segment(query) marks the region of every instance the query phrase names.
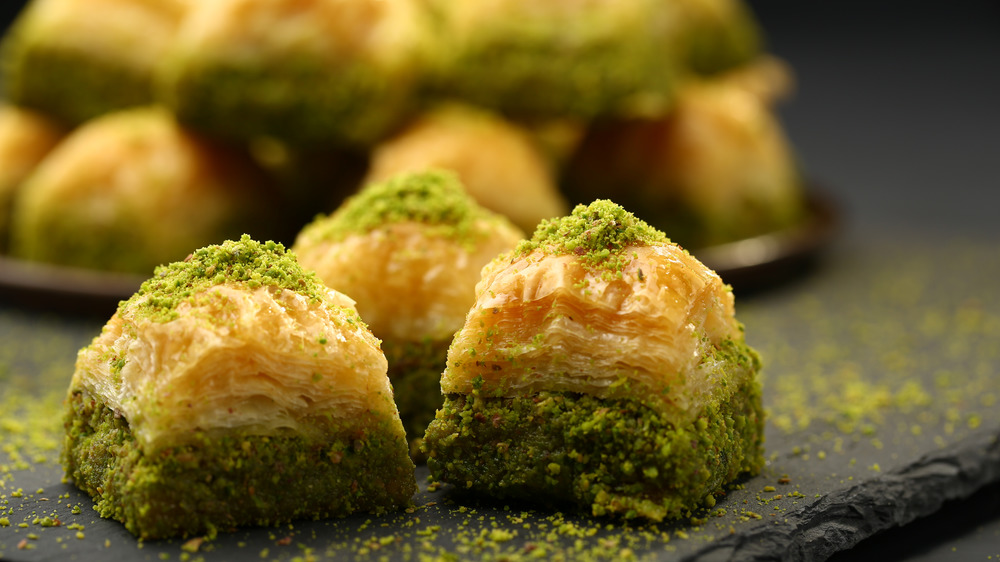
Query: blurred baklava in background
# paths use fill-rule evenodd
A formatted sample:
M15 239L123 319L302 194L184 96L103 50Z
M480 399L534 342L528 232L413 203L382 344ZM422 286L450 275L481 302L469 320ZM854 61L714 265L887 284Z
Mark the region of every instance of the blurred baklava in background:
M19 258L106 270L143 270L178 256L152 246L192 248L220 241L237 230L289 243L314 216L330 212L355 190L400 172L451 169L478 203L507 217L528 233L542 220L563 215L574 205L606 197L622 204L692 250L787 228L803 219L804 199L800 169L772 106L791 91L792 70L768 55L752 13L740 0L496 0L485 2L435 0L32 0L24 6L2 40L2 79L8 111L28 112L46 123L23 154L0 151L0 168L15 170L0 190L1 229L19 241L10 249ZM149 228L143 219L120 220L122 205L158 207L151 201L171 190L196 220L178 222L155 234L156 243L122 243L111 231ZM108 114L142 107L185 142L184 153L150 155L163 170L137 172L132 148L152 117L101 121ZM49 194L58 174L78 198L86 177L91 204L67 210L65 197ZM100 152L81 146L109 126L119 128L119 149ZM208 188L181 171L187 157L212 170ZM67 230L94 247L67 252ZM122 203L125 177L135 183L132 203ZM258 191L273 191L265 200L266 216L259 215ZM69 167L67 152L93 150ZM53 147L64 133L71 148ZM250 162L231 166L234 154ZM249 174L259 186L247 192Z

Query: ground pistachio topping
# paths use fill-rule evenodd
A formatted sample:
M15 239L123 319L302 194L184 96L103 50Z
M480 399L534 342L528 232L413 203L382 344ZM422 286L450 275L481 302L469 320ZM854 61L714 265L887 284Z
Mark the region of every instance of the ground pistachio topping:
M218 531L246 525L269 526L298 519L341 517L357 512L383 513L408 506L417 487L401 426L393 415L368 410L350 418L326 424L314 437L290 430L270 435L233 428L218 432L193 431L190 442L154 451L144 448L136 439L131 424L99 398L84 391L73 391L66 401L64 424L66 434L60 459L67 476L94 500L94 509L100 516L117 520L140 539L159 539L203 534L210 540Z
M413 221L441 228L439 234L461 240L472 233L475 220L495 220L497 216L478 205L468 193L455 173L442 170L429 170L419 172L403 173L384 181L370 184L344 202L340 208L327 218L321 217L308 228L321 238L336 241L341 240L352 234L364 234L388 224Z
M261 243L244 234L239 241L228 241L196 250L184 260L157 267L153 277L143 283L137 293L119 305L119 310L130 308L157 321L166 322L177 317L177 305L211 287L227 283L241 284L251 289L267 286L282 290L292 290L318 301L328 290L315 274L302 268L293 253L287 251L282 244L271 241Z
M589 205L578 204L569 216L541 221L530 240L522 241L513 253L514 257L520 257L536 250L555 255L576 254L588 266L620 271L633 257L625 251L628 246L670 243L666 235L610 200L596 200Z

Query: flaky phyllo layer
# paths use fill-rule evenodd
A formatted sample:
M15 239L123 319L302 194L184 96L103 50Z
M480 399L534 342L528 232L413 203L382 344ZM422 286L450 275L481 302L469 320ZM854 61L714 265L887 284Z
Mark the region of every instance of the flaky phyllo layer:
M395 346L429 341L446 343L462 325L473 300L473 289L479 279L482 267L499 254L514 248L524 234L506 219L480 206L466 191L456 174L440 170L424 170L399 174L382 182L368 184L329 216L319 217L301 230L293 247L303 266L312 270L328 285L351 296L364 320L378 337Z
M541 226L533 239L488 265L476 290L477 300L451 347L441 386L444 394L469 394L479 382L484 396L521 396L542 391L566 391L606 398L637 398L679 425L690 421L708 405L723 402L755 375L758 358L743 345L742 327L734 317L733 293L720 277L682 249L616 205L599 201L588 207L579 206L570 217Z
M296 265L291 274L282 268L283 260L294 260L277 245L281 252L248 265L248 256L262 247L246 237L240 242L198 251L184 263L161 269L132 299L125 301L92 344L80 351L69 393L83 391L98 398L127 420L138 445L148 452L189 442L198 432L209 435L237 430L257 435L298 434L309 437L365 412L398 419L387 374L387 364L378 342L358 316L350 299L327 288Z

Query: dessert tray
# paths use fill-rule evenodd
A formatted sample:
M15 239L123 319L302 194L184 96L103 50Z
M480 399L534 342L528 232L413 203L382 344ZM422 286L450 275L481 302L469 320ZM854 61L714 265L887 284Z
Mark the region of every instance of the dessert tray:
M776 285L808 268L835 237L841 222L841 211L833 197L825 190L812 188L807 191L806 216L801 223L791 228L715 246L689 250L739 292L764 289ZM62 312L92 313L111 316L119 301L129 298L148 276L81 269L27 261L0 256L0 297L13 304Z

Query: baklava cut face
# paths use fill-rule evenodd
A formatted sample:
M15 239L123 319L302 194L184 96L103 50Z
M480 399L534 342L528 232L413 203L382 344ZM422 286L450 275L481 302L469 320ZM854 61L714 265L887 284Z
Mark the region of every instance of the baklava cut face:
M121 520L130 531L145 539L212 532L242 525L267 525L305 517L343 516L356 511L378 512L407 506L416 487L406 441L386 372L386 359L349 298L324 286L313 274L306 273L279 243L258 243L247 237L196 250L187 260L160 267L130 300L124 301L98 337L79 354L69 393L63 466L76 485L93 496L99 514Z
M376 335L386 341L401 342L441 341L449 339L463 324L465 315L475 298L474 288L480 276L480 269L496 256L513 248L523 237L522 232L504 218L481 207L466 193L454 173L433 170L397 174L382 182L370 184L327 217L321 217L303 229L293 247L304 267L315 270L324 282L354 299L360 314Z
M4 86L9 101L45 112L74 125L108 112L127 107L152 103L154 69L172 42L176 31L188 12L192 0L32 0L18 17L3 43Z
M734 316L733 294L719 276L656 231L609 202L597 202L588 207L579 206L570 218L541 225L534 239L488 265L477 288L477 300L449 351L448 366L442 378L442 392L468 394L476 384L488 396L520 396L544 390L581 393L606 398L640 397L679 422L697 414L710 400L717 399L722 382L732 391L754 374L746 365L730 364L717 351L726 340L742 340L741 328Z
M233 138L246 139L265 134L296 145L367 144L382 136L407 113L422 69L428 64L432 44L425 15L417 0L215 0L197 4L179 31L177 39L159 69L158 82L161 97L185 123Z

